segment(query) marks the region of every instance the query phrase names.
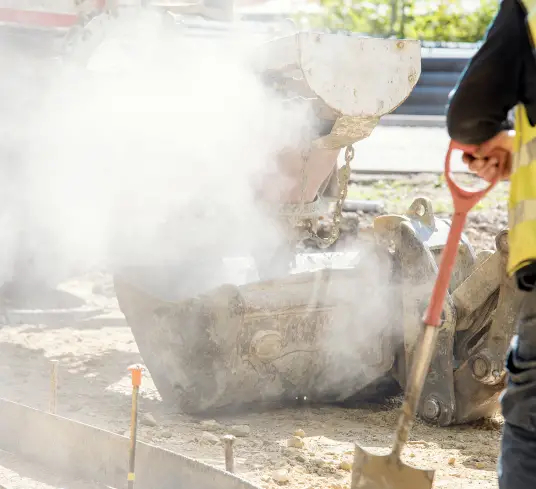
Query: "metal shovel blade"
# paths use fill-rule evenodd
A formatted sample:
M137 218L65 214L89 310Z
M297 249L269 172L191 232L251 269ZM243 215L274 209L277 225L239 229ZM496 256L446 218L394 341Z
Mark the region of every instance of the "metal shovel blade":
M422 470L406 465L397 457L392 456L391 454L382 456L378 455L373 455L368 453L356 445L353 465L351 489L431 489L433 484L435 470Z

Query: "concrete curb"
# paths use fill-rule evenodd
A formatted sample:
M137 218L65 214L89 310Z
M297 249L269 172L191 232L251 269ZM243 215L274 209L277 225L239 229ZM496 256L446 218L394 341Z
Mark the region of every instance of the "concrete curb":
M129 439L105 430L41 411L0 398L0 449L13 453L28 461L79 479L100 483L116 489L127 488L128 459ZM176 489L261 489L237 476L187 457L161 448L138 441L136 448L136 487L143 488Z

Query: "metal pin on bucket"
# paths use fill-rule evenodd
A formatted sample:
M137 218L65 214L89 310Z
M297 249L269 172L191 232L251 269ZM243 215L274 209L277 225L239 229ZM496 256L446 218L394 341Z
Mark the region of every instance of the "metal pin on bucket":
M132 398L131 419L130 436L129 459L129 471L127 477L128 485L128 489L133 489L135 480L135 462L138 416L138 403L139 389L141 385L142 373L143 368L139 365L134 365L129 367L129 371L131 372L132 384Z
M58 360L51 360L50 381L50 389L49 410L51 414L56 414L57 396L58 371Z

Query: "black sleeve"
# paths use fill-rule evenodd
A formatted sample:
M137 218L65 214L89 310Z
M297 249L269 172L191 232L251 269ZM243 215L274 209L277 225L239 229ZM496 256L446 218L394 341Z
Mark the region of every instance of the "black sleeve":
M525 14L517 0L502 0L499 10L487 33L484 43L467 66L451 96L447 110L447 127L450 138L465 144L480 144L493 137L501 130L508 127L507 117L509 111L520 101L520 90L523 60L520 54L528 39L525 21Z

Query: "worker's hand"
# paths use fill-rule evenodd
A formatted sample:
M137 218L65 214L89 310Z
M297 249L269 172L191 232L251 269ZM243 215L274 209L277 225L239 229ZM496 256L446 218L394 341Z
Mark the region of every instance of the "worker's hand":
M504 150L507 154L507 160L502 168L500 179L508 179L510 175L512 167L511 162L511 156L513 145L514 131L502 131L495 136L478 147L477 151L474 154L464 153L463 160L468 166L471 171L475 173L481 178L489 182L495 179L499 170L499 161L497 155L498 150Z

